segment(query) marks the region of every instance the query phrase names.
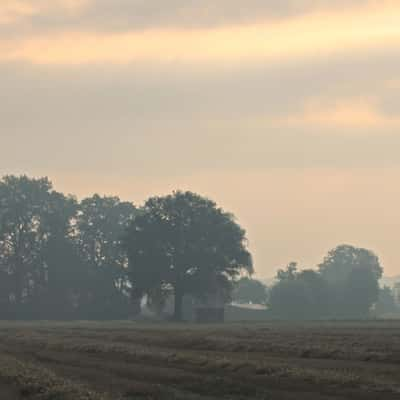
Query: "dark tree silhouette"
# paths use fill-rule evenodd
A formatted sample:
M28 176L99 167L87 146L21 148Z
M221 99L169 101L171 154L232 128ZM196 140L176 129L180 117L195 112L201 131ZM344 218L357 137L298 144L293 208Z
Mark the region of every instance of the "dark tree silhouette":
M87 315L82 315L81 312L89 285L86 266L78 254L73 242L67 237L54 236L48 243L44 251L44 258L48 271L48 278L44 293L45 295L38 299L36 306L42 319L64 319L87 318Z
M175 300L174 316L176 320L182 320L182 304L183 296L189 293L199 297L220 290L229 290L230 283L243 269L252 273L252 259L246 247L245 231L235 221L232 215L223 211L212 201L190 192L176 192L170 196L150 198L145 204L142 211L133 221L124 240L129 259L129 269L134 295L138 297L155 289L172 288Z
M119 317L128 315L129 284L127 274L127 258L120 245L120 239L135 211L134 205L125 203L114 197L106 198L95 196L78 204L75 198L66 196L53 190L51 182L47 178L31 179L25 176L6 176L0 182L0 306L4 316L11 318L82 318ZM125 305L125 314L121 313Z
M121 246L121 239L129 223L135 217L136 209L132 203L120 201L119 197L102 197L97 194L92 197L86 198L80 203L76 221L76 233L74 237L81 259L86 263L88 274L88 285L87 302L88 312L100 317L111 308L118 309L118 306L126 306L127 295L130 290L127 273L127 257Z
M48 210L42 215L41 226L43 234L46 239L42 244L41 251L41 263L37 267L34 278L36 290L34 298L32 298L31 303L32 308L31 313L35 313L37 318L63 318L72 314L70 297L74 288L73 281L77 281L83 279L83 272L80 261L75 253L71 239L72 229L71 222L76 215L77 207L77 200L71 196L67 197L57 192L53 191L49 195Z
M247 277L242 277L238 282L234 284L234 289L232 295L232 300L238 303L247 304L251 303L256 304L267 304L267 288L261 281Z
M327 315L329 311L328 307L329 301L329 294L327 284L318 272L310 269L301 271L297 271L297 263L290 263L286 269L277 271L277 282L271 289L269 295L269 304L273 312L281 317L293 319L308 319L319 318Z
M390 314L399 313L400 309L397 305L395 300L395 296L393 290L389 286L385 286L379 290L378 300L375 306L374 311L377 316L385 316L385 314Z
M10 283L10 300L18 308L30 298L34 298L39 295L47 278L46 266L43 259L43 249L51 237L64 229L67 223L68 217L60 224L59 211L66 212L66 204L72 204L74 200L67 198L61 194L53 191L51 183L47 178L39 179L30 179L25 176L18 177L12 176L5 176L0 182L0 263L3 273L7 275Z
M378 258L372 251L347 245L341 245L330 251L323 261L319 266L319 270L322 276L329 284L332 298L332 310L336 316L349 318L356 317L366 317L374 303L378 300L379 288L378 283L383 271Z

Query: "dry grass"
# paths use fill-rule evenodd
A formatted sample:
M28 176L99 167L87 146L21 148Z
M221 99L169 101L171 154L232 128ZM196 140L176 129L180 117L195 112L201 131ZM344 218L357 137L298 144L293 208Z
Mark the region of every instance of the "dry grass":
M229 324L216 326L139 324L131 322L101 323L0 323L0 394L13 389L15 399L197 399L344 399L400 399L400 321L376 322L299 323Z

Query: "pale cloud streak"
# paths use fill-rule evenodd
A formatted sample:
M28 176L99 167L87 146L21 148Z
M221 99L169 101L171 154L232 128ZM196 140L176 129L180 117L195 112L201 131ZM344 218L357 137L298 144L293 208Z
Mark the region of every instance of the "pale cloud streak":
M338 134L343 134L347 135L352 134L365 134L365 129L370 131L375 131L377 135L382 135L382 127L389 130L392 133L400 131L400 116L385 113L379 107L374 100L370 100L365 98L347 98L343 100L329 101L322 99L313 99L305 103L303 111L283 117L273 118L269 121L276 126L286 126L288 129L300 126L312 126L320 128L322 133L326 126L338 129Z
M0 7L0 24L8 25L17 23L16 22L20 19L34 15L38 10L32 3L27 3L22 1L18 1L14 0L10 1L5 0L5 2Z
M27 22L31 19L36 17L45 16L51 14L65 14L71 17L77 15L84 7L88 5L91 0L2 0L0 7L0 24L9 25L16 25L15 28L21 28L18 24L20 22Z
M107 32L161 28L194 29L215 27L227 25L247 24L258 21L269 21L324 10L339 10L346 8L367 6L376 3L377 0L264 0L246 0L245 6L242 0L206 0L198 1L176 0L161 1L157 0L10 0L3 0L0 6L0 14L10 13L17 18L8 19L9 29L8 34L20 35L28 32L33 33L46 32L69 29L78 31L80 26L86 30ZM387 3L391 0L378 0L381 6L383 2ZM25 32L21 31L22 25L26 28ZM71 13L65 11L76 11Z
M400 26L399 22L400 6L389 3L378 8L374 4L357 12L351 8L347 11L320 12L264 23L185 31L178 29L151 29L142 31L115 33L68 31L50 35L41 35L25 38L0 41L0 56L3 61L24 61L40 64L77 64L102 62L113 63L128 63L134 61L198 63L222 63L226 62L247 63L259 61L294 59L304 57L328 57L331 53L384 46L389 47L400 47Z

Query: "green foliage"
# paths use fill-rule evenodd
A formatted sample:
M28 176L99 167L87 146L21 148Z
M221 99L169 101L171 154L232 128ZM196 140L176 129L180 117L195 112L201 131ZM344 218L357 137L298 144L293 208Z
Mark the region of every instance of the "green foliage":
M346 281L354 270L360 269L369 271L374 279L379 280L382 276L383 270L376 255L372 251L362 248L358 248L348 245L341 245L329 251L323 262L319 265L319 271L328 282L335 283L342 283Z
M330 288L333 316L350 318L357 317L367 317L373 304L378 300L379 288L378 283L383 271L378 258L372 251L347 245L341 245L330 251L323 261L319 266L319 270L322 276L328 283Z
M247 304L267 304L267 287L261 282L255 279L252 279L248 277L243 277L235 283L234 288L232 295L232 300L238 303Z
M388 286L384 286L384 287L379 289L379 294L377 303L375 304L374 311L379 318L380 316L384 317L387 315L392 315L400 312L400 309L396 303L395 299L395 295L392 289Z
M75 205L75 200L54 191L51 184L47 178L39 179L30 179L25 176L18 177L12 176L5 176L0 182L0 270L9 277L8 281L10 285L8 289L10 299L19 309L25 303L40 296L47 277L47 266L43 257L45 248L53 237L66 235L68 227L69 219L73 212Z
M245 233L236 223L231 215L216 207L215 203L192 193L176 193L171 196L150 198L141 210L137 210L131 203L121 201L116 197L103 197L95 195L78 203L75 198L56 192L47 178L31 179L25 176L6 176L0 182L0 316L19 318L79 318L94 319L126 317L130 311L130 297L139 300L144 293L148 294L152 306L157 309L161 308L167 294L172 290L176 298L176 315L181 314L181 300L184 294L189 293L199 298L218 293L226 300L230 297L231 283L242 269L252 272L251 258L246 248ZM128 254L132 262L128 270ZM124 236L125 250L121 244Z
M47 178L33 179L23 176L5 176L0 182L0 315L7 318L99 318L112 314L116 317L126 316L129 311L128 281L126 271L127 259L120 245L120 239L135 211L133 204L121 202L118 198L94 196L78 204L75 198L56 192ZM126 314L120 314L124 306Z
M378 282L382 274L382 268L376 255L371 251L346 245L342 245L330 251L317 271L309 270L298 272L296 263L292 263L284 270L280 270L277 275L277 282L271 290L269 299L271 308L274 312L283 317L300 319L307 318L367 318L373 306L378 300L379 288Z
M190 192L176 192L169 196L149 198L142 211L132 222L124 241L129 259L129 271L134 293L138 297L145 293L149 294L156 289L169 286L173 288L175 300L175 318L179 320L182 316L182 299L185 294L191 294L197 297L211 295L221 291L224 298L230 293L230 283L243 269L252 272L252 263L250 254L246 248L245 232L235 221L232 215L219 208L212 201Z
M290 263L285 270L278 271L277 278L277 282L270 291L269 300L269 304L272 310L280 316L285 318L304 319L322 318L327 311L327 301L328 297L327 290L327 284L317 271L309 270L297 271L297 263Z
M130 288L127 273L127 257L121 246L121 239L129 223L135 217L136 209L130 202L123 202L117 197L101 197L97 194L89 198L84 199L79 205L79 209L75 221L75 234L73 238L80 257L86 266L87 280L86 293L82 300L82 304L93 318L101 319L111 313L116 317L126 317L129 313L128 309L129 305L128 296Z

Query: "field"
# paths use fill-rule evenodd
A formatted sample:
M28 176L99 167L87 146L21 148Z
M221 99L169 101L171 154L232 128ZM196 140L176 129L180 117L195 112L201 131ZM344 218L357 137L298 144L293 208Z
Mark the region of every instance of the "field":
M82 322L78 323L0 323L0 400L39 399L43 400L118 399L294 399L321 400L364 399L400 399L400 321L372 322L352 322L294 323L272 322L260 324L190 325L176 325L142 324L131 322L99 323Z

